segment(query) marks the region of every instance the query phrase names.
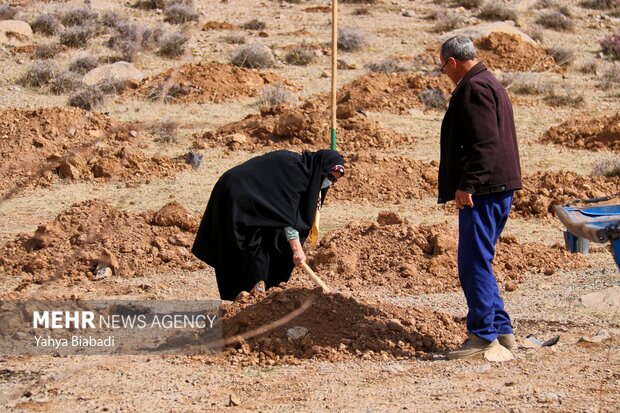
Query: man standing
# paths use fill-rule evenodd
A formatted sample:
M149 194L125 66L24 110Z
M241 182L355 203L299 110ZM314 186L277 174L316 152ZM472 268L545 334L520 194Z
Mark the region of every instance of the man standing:
M514 190L522 189L521 173L512 106L507 92L482 62L477 61L475 48L471 40L462 36L456 36L446 41L441 48L440 58L442 65L440 71L448 76L456 85L441 127L441 148L438 184L439 193L438 202L442 204L455 199L459 215L458 268L459 279L468 305L467 326L469 339L462 347L447 354L449 359L458 359L473 356L500 344L512 351L517 347L513 333L510 319L500 295L492 267L496 244L507 221L512 203Z

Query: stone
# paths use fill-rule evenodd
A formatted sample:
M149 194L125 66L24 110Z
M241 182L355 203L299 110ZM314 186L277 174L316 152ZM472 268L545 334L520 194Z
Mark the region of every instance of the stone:
M518 287L517 283L513 281L509 281L505 283L505 290L508 292L516 291Z
M80 178L81 174L79 169L75 166L68 160L64 160L58 167L58 172L61 178L65 179L69 179L76 180Z
M275 133L279 136L288 136L293 135L297 132L304 129L304 118L300 115L291 113L289 114L285 114L278 117Z
M291 339L292 340L298 340L304 337L308 334L308 329L302 326L297 326L287 330L287 337Z
M29 24L20 20L4 20L0 22L0 43L12 45L24 43L31 40L33 33Z
M607 330L600 330L596 335L592 336L585 336L580 338L578 342L597 343L601 343L612 338L612 334Z
M473 41L493 33L498 33L496 32L514 34L520 36L523 40L534 45L538 45L532 38L522 31L515 27L515 22L507 21L505 22L490 22L462 28L451 31L439 36L438 40L441 44L452 37L460 35L471 38Z
M585 307L592 310L612 312L620 310L620 286L614 286L603 290L588 294L580 297L580 303Z
M515 359L514 355L507 349L501 345L497 345L492 347L488 350L484 352L484 357L487 361L492 362L503 362L513 360Z
M387 322L387 326L389 330L397 332L400 332L404 331L404 328L399 319L391 319Z
M144 74L132 64L127 62L120 61L112 64L108 64L100 66L90 71L83 77L83 81L86 85L93 86L98 84L105 80L109 79L118 82L123 82L128 83L135 82L139 82L143 79Z
M98 266L95 271L93 278L93 280L100 280L102 279L111 277L113 274L113 272L111 268L106 266Z
M353 70L357 69L357 64L353 63L346 59L338 59L337 62L337 68L341 70Z

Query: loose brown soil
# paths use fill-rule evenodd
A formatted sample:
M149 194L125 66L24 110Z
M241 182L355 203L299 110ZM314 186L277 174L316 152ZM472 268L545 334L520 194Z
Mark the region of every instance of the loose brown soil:
M568 120L560 125L553 127L546 132L541 140L545 143L551 143L573 148L587 149L597 151L601 151L608 150L616 152L620 152L620 111L614 116L592 117L576 117Z
M330 114L328 106L312 102L307 102L301 106L295 107L284 105L262 109L260 115L249 115L243 120L226 125L213 132L209 131L202 135L195 135L195 147L202 148L206 145L220 147L224 145L233 150L256 150L264 147L291 148L300 149L328 147L330 140ZM412 144L415 139L383 127L376 121L369 120L359 113L350 105L340 105L338 109L338 148L345 150L355 150L361 148L388 148Z
M33 234L20 234L0 248L0 267L8 274L30 274L31 278L24 284L45 282L54 279L65 279L70 284L93 278L98 265L110 267L114 276L129 277L163 269L183 268L189 271L204 267L190 252L198 222L198 217L191 215L179 203L171 202L157 211L148 211L138 214L118 210L101 200L89 200L72 206L58 215L54 221L40 225Z
M179 67L170 69L151 77L144 79L136 90L131 93L143 98L153 100L162 100L166 102L179 104L186 103L222 103L244 97L256 96L266 86L280 84L292 88L296 88L293 84L283 79L275 73L265 72L254 69L247 69L225 64L215 63L199 63L197 64L185 64Z
M552 71L559 72L563 70L555 64L554 59L541 47L527 42L517 35L513 34L498 32L494 32L476 42L478 54L478 59L484 62L492 69L499 69L504 71L537 72Z
M288 323L241 344L237 345L237 349L228 353L228 360L234 364L248 365L297 364L300 359L327 360L333 362L356 358L367 360L384 360L404 359L453 348L461 344L465 337L464 326L458 323L454 317L429 310L412 308L403 309L386 304L361 302L339 294L327 294L318 289L291 288L287 289L276 287L263 294L250 295L229 305L223 306L223 334L225 338L230 338L259 327L267 325L287 315L307 301L312 301L309 309ZM301 339L288 339L287 330L296 326L305 327L309 332Z
M203 31L216 30L236 30L240 29L240 27L236 25L226 22L213 21L209 21L203 25Z
M523 190L515 192L513 211L517 216L542 218L553 216L553 210L556 205L562 205L575 200L606 196L620 192L620 177L609 178L602 176L587 176L579 175L573 172L565 171L561 172L538 172L523 179Z
M333 186L331 195L340 200L353 201L357 203L380 202L399 203L404 200L415 199L431 196L436 192L437 184L437 162L425 162L403 157L387 157L382 155L364 153L348 155L346 161L346 176Z
M446 76L434 77L406 72L397 73L371 73L364 75L345 85L338 92L338 98L339 104L351 104L356 109L371 111L383 111L397 113L407 113L411 108L426 109L419 95L428 89L439 89L448 101L454 86ZM318 99L325 101L330 101L326 96Z
M137 182L156 177L168 176L189 167L183 162L178 162L163 156L148 157L139 149L140 135L127 124L115 121L102 114L88 112L74 108L45 108L34 110L10 109L0 111L0 155L2 162L0 169L0 182L3 189L7 189L26 186L46 186L59 180L72 181L117 180L128 182Z
M446 223L430 225L411 225L392 211L379 214L376 222L353 221L343 228L326 235L309 260L310 265L327 284L341 290L358 291L376 289L399 295L444 292L458 289L460 284L457 275L457 231ZM516 283L524 281L528 273L552 274L559 269L583 268L586 264L583 258L569 254L560 246L549 247L541 244L522 243L512 236L502 236L497 244L494 271L500 284L509 283L516 289Z

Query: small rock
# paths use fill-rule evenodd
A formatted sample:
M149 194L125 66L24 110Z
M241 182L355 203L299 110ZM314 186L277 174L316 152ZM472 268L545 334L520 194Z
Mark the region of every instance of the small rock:
M189 164L194 168L192 169L198 169L201 164L203 157L203 155L197 153L192 151L190 151L186 153L185 158L185 162Z
M357 65L345 59L338 59L337 61L337 65L338 69L343 70L353 70L357 69Z
M516 283L513 281L509 281L505 283L505 290L509 292L516 291L518 287L517 283Z
M113 273L110 267L104 266L98 266L95 271L94 275L93 280L99 280L110 277L114 274Z
M390 319L387 323L387 327L392 331L400 332L404 331L404 328L399 319Z
M402 13L402 16L405 17L413 17L413 12L412 12L408 10L404 10Z
M298 340L304 337L308 334L308 329L302 326L297 326L287 330L287 337L293 340Z
M487 361L494 362L503 362L513 360L515 359L514 355L507 349L501 345L497 345L492 347L488 350L484 352L484 357Z
M131 130L129 133L131 137L135 137L134 138L138 136L138 132L134 130Z

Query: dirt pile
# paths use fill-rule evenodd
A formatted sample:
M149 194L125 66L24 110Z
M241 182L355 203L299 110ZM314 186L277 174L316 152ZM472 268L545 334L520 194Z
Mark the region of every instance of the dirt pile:
M478 59L484 62L492 69L499 69L503 71L520 72L539 72L550 71L561 72L563 69L556 65L555 60L541 47L528 42L524 40L519 36L514 34L499 32L494 32L476 41L476 45L478 54Z
M610 195L620 192L620 177L609 178L602 176L584 176L571 172L564 171L562 172L539 172L523 178L523 190L515 192L513 210L517 215L525 217L535 217L539 218L553 215L553 208L557 205L562 205L577 199L585 199Z
M370 73L360 77L342 87L338 93L338 104L351 104L356 109L371 111L384 111L396 113L405 113L412 108L425 109L425 105L422 101L420 95L428 89L437 89L441 91L447 102L454 87L446 76L436 77L425 76L408 72L400 72L396 73ZM327 94L318 98L318 100L328 102Z
M239 26L232 24L228 22L214 21L210 21L204 24L202 29L203 31L218 30L239 30L240 28Z
M312 102L308 102L298 107L283 105L262 109L260 115L249 115L243 120L226 125L215 131L211 131L195 136L195 146L202 149L205 145L218 146L225 145L232 150L244 149L249 150L256 150L262 147L295 148L324 148L329 145L330 135L330 114L328 104L322 105ZM383 127L376 121L366 119L349 105L338 106L338 148L345 150L354 150L362 148L387 148L411 144L415 139Z
M110 267L114 276L129 277L163 269L179 269L193 270L204 267L202 263L193 257L190 250L199 221L198 217L190 214L176 202L169 203L158 211L149 211L139 214L121 211L100 200L89 200L72 206L59 214L53 222L40 225L33 234L20 234L0 248L0 267L8 274L32 274L30 282L39 283L58 278L76 282L85 278L94 279L98 267Z
M334 196L337 199L359 202L386 202L397 203L404 200L413 199L418 199L435 194L437 185L437 170L438 164L434 162L429 163L402 157L388 157L381 155L365 153L367 154L352 154L347 156L347 175L332 187L330 196Z
M379 214L376 222L355 221L327 235L322 239L318 248L310 254L309 263L328 285L340 290L358 291L364 289L380 289L391 295L430 293L450 291L460 288L457 273L457 244L456 229L445 223L430 225L411 225L392 211ZM514 237L502 236L498 242L494 267L499 284L509 281L513 284L524 280L529 272L553 273L560 268L579 268L586 265L582 258L571 255L558 246L552 248L541 244L521 243Z
M74 108L45 108L33 110L9 109L0 111L0 156L2 160L0 167L0 181L2 188L7 189L13 186L44 186L61 179L72 181L84 181L113 179L134 182L156 177L167 176L189 167L182 162L177 162L169 158L159 156L149 157L139 150L140 135L126 124L115 121L101 114L88 112Z
M225 338L230 338L280 319L310 300L312 304L306 311L286 324L241 344L228 357L234 364L251 365L266 365L297 362L301 359L313 359L335 361L357 358L368 360L391 360L422 356L429 352L443 351L457 347L465 338L464 328L452 316L427 310L411 308L404 309L384 304L364 303L340 294L327 294L317 289L290 288L284 289L277 287L259 295L249 295L245 298L223 307L223 334ZM298 338L289 338L286 331L295 327L301 331Z
M553 127L546 132L541 140L544 143L549 143L558 144L566 147L587 149L597 151L608 150L620 152L620 111L614 116L608 116L588 118L573 118L557 126Z
M151 100L160 100L170 103L220 103L233 100L238 98L256 96L266 86L280 84L290 88L296 88L293 84L284 80L276 74L252 69L246 69L227 64L213 63L199 63L197 64L185 64L179 67L169 69L159 74L143 79L137 89L129 92L130 93Z

